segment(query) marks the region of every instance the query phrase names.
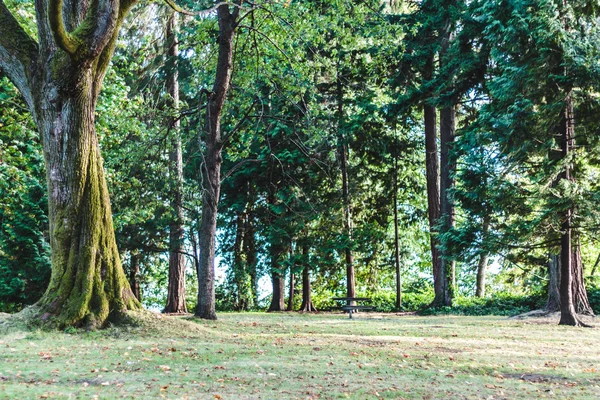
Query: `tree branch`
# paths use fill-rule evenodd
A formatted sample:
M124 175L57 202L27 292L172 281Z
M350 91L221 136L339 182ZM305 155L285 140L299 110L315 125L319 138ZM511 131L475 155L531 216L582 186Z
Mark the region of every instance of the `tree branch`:
M90 7L87 12L84 19L73 32L68 32L65 26L63 16L63 0L48 0L48 19L51 31L57 46L78 60L88 60L96 58L102 52L104 48L111 40L118 24L119 10L120 0L92 0Z
M78 44L74 37L69 33L67 31L64 24L63 13L63 0L48 0L48 9L47 11L50 28L57 46L69 54L74 55L78 49Z
M34 65L37 61L38 45L24 30L6 6L2 0L0 0L0 67L20 92L28 105L30 110L34 111L34 104L31 89L31 81L34 69Z
M240 8L243 6L242 5L229 2L220 2L216 4L212 7L208 9L199 11L193 11L187 10L176 4L174 0L164 0L167 5L175 11L188 16L196 16L205 17L216 11L221 5L225 5L232 6Z

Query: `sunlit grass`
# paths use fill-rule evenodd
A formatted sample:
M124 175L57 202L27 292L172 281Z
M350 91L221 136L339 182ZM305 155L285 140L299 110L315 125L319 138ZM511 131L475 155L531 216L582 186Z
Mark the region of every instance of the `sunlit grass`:
M513 320L500 317L425 317L359 313L353 321L341 314L296 314L232 313L219 315L219 321L202 321L191 318L145 317L139 327L111 328L96 332L62 333L13 329L0 337L0 398L206 398L210 399L355 398L432 398L600 398L599 348L600 330L560 327L548 320Z

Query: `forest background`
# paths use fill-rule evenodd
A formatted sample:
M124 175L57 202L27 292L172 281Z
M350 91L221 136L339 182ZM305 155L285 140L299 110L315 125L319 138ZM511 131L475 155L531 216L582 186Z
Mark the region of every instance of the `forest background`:
M539 308L556 309L565 232L572 232L568 251L575 286L577 312L589 314L600 310L598 230L599 115L600 56L597 5L594 1L495 1L351 2L335 1L240 2L229 8L236 19L231 42L231 79L220 122L223 138L216 248L221 277L215 285L216 310L322 310L334 306L332 297L349 294L372 297L378 310L513 314ZM124 22L96 109L96 129L110 192L117 244L132 290L146 307L173 312L195 311L206 207L210 101L218 74L223 32L221 13L174 12L173 5L141 4ZM43 296L51 276L48 200L41 140L23 97L0 69L0 311L15 312ZM6 5L31 37L36 35L34 2L26 0L5 0ZM188 10L206 10L215 4L179 3Z

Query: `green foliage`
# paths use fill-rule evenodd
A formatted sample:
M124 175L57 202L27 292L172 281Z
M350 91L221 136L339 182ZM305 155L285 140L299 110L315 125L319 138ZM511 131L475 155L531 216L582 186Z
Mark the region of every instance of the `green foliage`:
M14 88L4 79L0 79L0 97L3 105L0 109L0 311L17 311L26 305L32 304L40 298L46 288L50 275L50 251L48 241L47 203L45 187L45 172L41 155L41 148L30 118L23 112L24 105Z

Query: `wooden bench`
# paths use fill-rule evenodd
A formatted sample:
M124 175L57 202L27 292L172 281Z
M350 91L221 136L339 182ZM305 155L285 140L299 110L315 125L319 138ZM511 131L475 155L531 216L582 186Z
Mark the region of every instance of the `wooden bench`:
M371 306L353 304L351 303L355 303L362 302L369 303L371 300L371 298L349 297L344 297L342 298L333 298L334 301L342 301L347 304L341 305L341 309L349 313L349 319L352 319L353 312L361 310L365 311L375 309Z

